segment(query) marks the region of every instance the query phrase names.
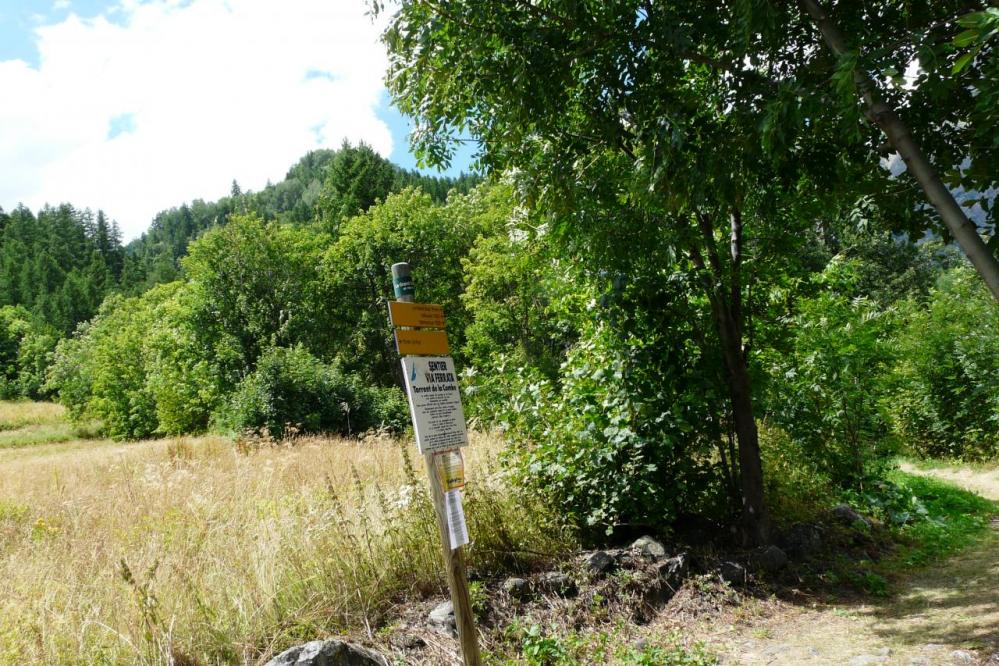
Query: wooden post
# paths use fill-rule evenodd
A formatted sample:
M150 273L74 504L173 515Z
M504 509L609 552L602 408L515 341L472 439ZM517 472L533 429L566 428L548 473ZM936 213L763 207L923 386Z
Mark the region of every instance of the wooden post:
M434 454L427 452L424 457L442 548L446 577L454 610L461 653L465 666L480 666L481 660L479 651L477 630L475 625L468 585L463 547L451 548L443 489L434 465ZM414 302L415 286L412 280L409 263L395 263L391 267L394 291L397 301Z

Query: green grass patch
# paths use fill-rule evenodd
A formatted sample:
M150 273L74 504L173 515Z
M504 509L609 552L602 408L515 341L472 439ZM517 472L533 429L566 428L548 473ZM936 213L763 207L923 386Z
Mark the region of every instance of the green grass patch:
M19 429L0 431L0 449L12 449L54 443L59 443L82 439L89 439L94 437L95 433L88 429L75 426L68 423L51 424L26 426Z
M901 464L907 464L921 471L927 471L937 469L960 470L971 470L985 472L999 469L999 460L989 461L967 461L937 458L902 457L897 460Z
M65 408L60 405L49 402L17 401L0 401L0 449L12 449L52 443L59 443L83 439L91 439L98 435L98 424L73 424L68 420Z
M945 558L976 542L987 528L992 517L999 513L999 503L993 502L974 493L935 479L897 471L892 474L891 479L903 491L911 494L914 505L922 508L915 519L895 528L904 545L900 551L880 564L891 571L899 566L916 567Z
M586 664L604 663L625 666L713 666L719 663L717 658L708 652L701 643L686 648L677 634L652 637L642 648L631 645L633 639L626 637L621 626L604 630L582 630L561 632L528 619L515 621L505 629L499 652L485 653L484 658L485 664L509 666L526 664L530 666L582 666Z
M31 426L65 424L67 420L65 408L58 404L47 402L19 401L0 401L0 432L12 431Z

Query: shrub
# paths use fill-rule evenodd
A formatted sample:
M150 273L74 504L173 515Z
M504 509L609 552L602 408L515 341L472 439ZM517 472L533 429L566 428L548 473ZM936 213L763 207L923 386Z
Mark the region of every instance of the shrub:
M255 372L245 378L230 398L227 406L218 417L219 426L232 431L261 430L276 438L284 436L290 425L303 432L333 432L349 435L380 427L398 429L407 419L406 405L398 389L377 389L364 386L356 377L343 373L335 366L323 363L300 345L289 348L273 348L264 352L259 361Z
M44 385L45 371L58 338L55 329L40 321L21 306L5 306L0 309L0 398L5 399L28 398L41 398L46 396Z
M792 335L787 349L769 353L766 363L771 380L767 388L766 403L768 418L787 433L793 446L815 470L841 488L861 487L866 479L879 476L897 449L889 439L889 420L884 404L886 397L886 380L894 359L892 340L894 325L891 311L881 311L874 303L863 298L851 299L830 290L801 302L792 321Z
M710 458L714 446L723 440L712 411L711 390L701 384L697 357L662 352L671 342L671 331L663 330L644 339L620 337L610 326L598 324L585 334L563 363L559 383L528 374L513 376L521 388L503 416L512 439L519 442L513 453L518 476L564 508L570 521L609 533L619 526L663 527L681 512L717 509L717 491L722 487L720 469Z
M760 425L759 432L767 504L775 520L780 524L809 521L834 504L837 494L828 476L820 469L812 457L802 450L802 442L793 438L784 430L764 422Z
M907 321L899 337L899 365L893 378L897 393L891 407L894 426L905 444L921 455L979 460L999 457L999 309L973 270L966 266L949 270L941 276L924 307L911 301L906 311Z

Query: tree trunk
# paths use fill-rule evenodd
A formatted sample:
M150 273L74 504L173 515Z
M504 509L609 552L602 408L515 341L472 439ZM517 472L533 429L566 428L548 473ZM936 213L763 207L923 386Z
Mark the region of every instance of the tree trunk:
M855 82L867 109L867 118L882 130L892 147L899 153L912 176L916 179L926 196L966 255L982 277L995 298L999 301L999 262L979 236L977 228L968 218L942 181L913 138L909 130L896 113L880 96L874 83L866 73L858 68L853 73ZM801 5L817 27L831 51L838 57L848 53L846 40L827 12L814 0L800 0Z
M731 307L722 300L719 310L720 316L716 316L728 374L734 426L738 443L744 539L748 544L757 545L768 543L770 530L769 519L765 504L763 484L763 474L758 434L752 397L751 382L736 321L732 317Z
M758 435L752 398L751 381L743 348L742 329L741 278L742 222L740 213L736 210L731 218L729 290L723 288L725 272L718 252L710 220L704 215L696 215L708 259L707 266L696 244L691 244L691 257L700 274L712 308L712 314L720 339L725 366L738 449L744 540L747 544L758 545L769 543L770 524L763 491L763 474Z

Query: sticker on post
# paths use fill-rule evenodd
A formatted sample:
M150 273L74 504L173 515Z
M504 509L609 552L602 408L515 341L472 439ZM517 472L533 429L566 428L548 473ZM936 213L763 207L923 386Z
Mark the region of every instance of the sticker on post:
M456 489L444 492L445 502L445 508L447 515L447 523L450 546L452 550L456 549L469 543L468 532L462 505L462 489Z
M407 395L412 416L417 444L421 454L448 450L467 445L468 437L453 360L446 356L434 357L406 357L402 359Z
M463 488L466 484L464 470L463 456L459 448L451 450L440 452L434 454L434 465L443 491L445 492Z

